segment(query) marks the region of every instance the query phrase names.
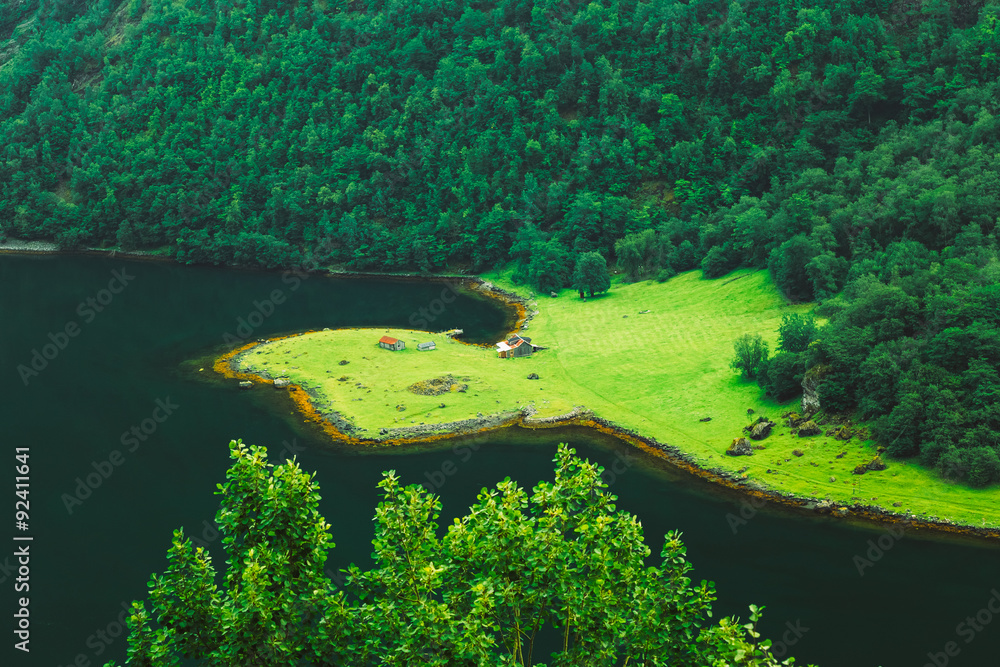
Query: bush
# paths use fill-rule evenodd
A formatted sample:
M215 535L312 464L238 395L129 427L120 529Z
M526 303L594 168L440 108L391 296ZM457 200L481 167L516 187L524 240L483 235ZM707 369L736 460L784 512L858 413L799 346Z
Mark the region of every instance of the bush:
M715 278L724 275L734 268L735 264L730 258L725 250L718 246L713 246L708 252L701 263L701 268L704 273L704 278Z
M692 242L688 240L684 240L670 253L669 262L677 271L686 271L691 270L698 266L697 252Z
M971 486L981 488L1000 480L1000 459L995 450L989 447L976 447L968 451L967 459L969 463L968 481Z
M664 268L660 270L656 277L657 282L664 282L677 275L677 271L672 267L668 265Z
M766 395L783 401L801 393L803 389L801 385L805 370L803 355L789 352L780 352L762 365L758 378L758 383Z

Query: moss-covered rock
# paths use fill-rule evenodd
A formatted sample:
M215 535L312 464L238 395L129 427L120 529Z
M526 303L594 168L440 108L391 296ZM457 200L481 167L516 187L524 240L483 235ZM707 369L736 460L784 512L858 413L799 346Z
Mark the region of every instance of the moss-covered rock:
M731 456L749 456L753 454L754 449L749 439L742 437L733 440L726 453Z
M867 469L871 471L882 471L888 468L887 466L880 456L876 455L866 466Z
M826 434L833 437L837 440L844 441L849 441L854 435L854 431L846 425L843 425L832 429Z
M820 427L812 420L802 423L799 427L798 433L799 437L805 437L819 435L821 431Z
M760 421L751 428L750 433L750 438L754 440L761 440L765 438L769 435L775 423L768 421Z

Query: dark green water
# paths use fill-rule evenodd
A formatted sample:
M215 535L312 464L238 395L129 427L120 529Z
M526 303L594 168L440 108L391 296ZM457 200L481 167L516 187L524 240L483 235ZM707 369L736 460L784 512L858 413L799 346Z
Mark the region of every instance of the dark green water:
M571 440L581 453L610 467L624 448L579 431L533 434L504 433L483 444L468 460L451 449L361 456L333 450L304 430L268 393L244 392L208 381L181 362L222 346L224 333L236 334L240 317L256 324L251 337L325 326L408 326L424 307L435 318L430 329L464 328L470 336L490 340L504 325L504 315L488 303L463 296L440 310L441 285L309 278L295 285L278 275L82 257L2 257L0 263L0 434L5 462L0 471L7 515L0 534L0 608L6 619L2 665L94 665L125 656L125 634L115 635L122 604L143 595L150 573L163 570L172 530L179 527L211 544L218 564L224 560L209 526L216 510L215 485L224 480L230 438L269 446L273 454L294 449L305 468L316 470L336 544L333 566L367 560L379 472L393 467L409 482L427 482L450 459L458 469L440 488L447 516L462 514L480 488L510 476L527 486L549 476L557 439ZM763 630L778 641L785 632L799 661L829 665L924 665L951 640L959 651L948 665L997 665L1000 620L956 628L985 607L1000 579L995 548L920 539L911 535L891 541L885 533L763 509L733 533L726 515L738 512L738 499L638 458L612 484L622 507L641 516L651 547L658 553L666 530L682 529L697 578L715 580L720 593L716 613L743 615L749 602L767 606ZM14 535L30 535L30 655L15 650L16 571ZM30 526L23 534L14 527L14 447L30 447ZM50 333L66 347L47 349L53 359L25 384L18 370L50 341ZM853 559L880 538L891 547L860 577ZM248 318L275 289L286 298L269 317ZM101 293L122 268L131 278L119 294ZM90 474L95 487L81 502L66 503ZM103 311L90 313L87 298L104 299ZM77 336L63 340L56 333L75 323ZM135 425L145 440L122 438ZM119 465L105 464L116 450ZM172 406L167 417L157 401Z

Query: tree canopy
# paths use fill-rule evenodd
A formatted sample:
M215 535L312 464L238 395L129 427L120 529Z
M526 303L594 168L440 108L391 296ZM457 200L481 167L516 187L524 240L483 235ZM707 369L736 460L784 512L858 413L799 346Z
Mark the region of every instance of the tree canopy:
M463 665L671 665L675 664L773 666L780 664L754 627L761 611L752 605L750 622L741 625L735 618L709 619L715 588L708 582L694 584L687 575L691 568L678 532L668 534L658 563L652 564L639 519L617 508L599 469L561 444L555 457L555 481L539 483L530 494L508 478L492 489L482 489L470 513L441 528L441 501L420 485L403 486L392 470L379 482L382 498L375 513L372 569L348 568L343 588L336 588L323 568L333 543L329 525L318 512L318 483L293 461L271 466L264 448L230 443L232 464L218 493L222 498L217 520L228 559L220 580L208 552L177 531L168 554L168 570L151 578L149 600L132 603L128 666L178 665L187 660L214 665ZM541 644L552 647L546 664Z

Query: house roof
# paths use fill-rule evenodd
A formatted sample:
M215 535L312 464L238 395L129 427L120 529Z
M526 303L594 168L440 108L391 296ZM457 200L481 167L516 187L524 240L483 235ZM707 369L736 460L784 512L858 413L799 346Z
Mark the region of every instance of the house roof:
M508 351L512 348L504 341L501 341L496 344L498 351Z
M388 344L393 345L400 341L398 339L388 336L382 336L379 341L380 343L384 343Z

